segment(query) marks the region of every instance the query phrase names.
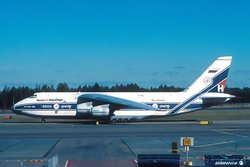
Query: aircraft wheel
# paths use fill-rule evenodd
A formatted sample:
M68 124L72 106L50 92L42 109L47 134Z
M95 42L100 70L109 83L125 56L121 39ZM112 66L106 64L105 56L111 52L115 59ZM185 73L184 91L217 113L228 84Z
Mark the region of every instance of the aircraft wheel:
M46 123L46 121L43 117L41 120L42 123Z

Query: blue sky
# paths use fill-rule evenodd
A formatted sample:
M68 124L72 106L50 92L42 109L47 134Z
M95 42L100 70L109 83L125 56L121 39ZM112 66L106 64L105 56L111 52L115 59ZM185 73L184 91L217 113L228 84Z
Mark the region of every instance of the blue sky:
M112 85L116 83L136 83L144 87L155 86L163 84L186 87L217 57L225 55L233 55L233 61L228 80L228 87L250 87L250 70L249 66L250 60L250 1L246 0L157 0L126 0L122 1L112 0L93 0L89 1L79 0L39 0L35 1L31 0L0 1L0 87L9 86L33 86L45 84L56 84L60 82L66 82L73 86L96 83L107 85Z

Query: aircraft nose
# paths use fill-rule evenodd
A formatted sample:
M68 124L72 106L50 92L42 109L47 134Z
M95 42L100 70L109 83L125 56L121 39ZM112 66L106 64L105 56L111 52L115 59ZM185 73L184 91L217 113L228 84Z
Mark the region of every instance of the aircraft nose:
M12 111L16 114L22 114L22 110L18 109L16 109L16 105L13 105L12 107Z

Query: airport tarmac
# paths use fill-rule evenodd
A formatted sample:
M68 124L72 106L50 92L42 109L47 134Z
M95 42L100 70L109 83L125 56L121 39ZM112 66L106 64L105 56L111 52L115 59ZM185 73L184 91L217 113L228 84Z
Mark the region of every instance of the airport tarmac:
M59 166L64 166L67 162L71 166L104 166L111 167L116 166L123 167L136 167L134 160L138 154L160 154L171 153L171 142L178 142L178 152L181 156L181 158L184 162L186 155L183 148L179 146L180 142L180 137L194 137L194 146L190 148L189 156L194 165L203 165L202 157L206 154L242 154L250 157L250 120L238 121L216 121L212 124L208 125L201 125L197 122L151 122L107 125L100 125L98 126L89 124L72 122L64 123L0 123L0 166L40 166L46 162L34 162L29 160L42 160L46 161L54 157L58 158Z
M178 154L180 154L182 162L187 157L183 147L180 146L180 137L194 137L194 146L190 148L189 156L194 165L203 165L203 157L207 154L240 154L250 157L250 110L249 106L240 106L212 108L174 117L168 117L158 121L161 122L149 122L116 124L108 125L108 124L96 126L93 122L87 121L72 120L68 121L64 120L47 120L47 123L41 123L39 118L31 118L23 116L18 116L10 112L0 112L0 166L10 167L15 166L30 166L28 167L54 166L58 163L60 167L65 167L66 162L70 167L77 167L81 166L90 167L117 167L136 167L135 160L138 154L167 154L171 153L171 146L172 142L178 142ZM200 120L212 120L214 124L204 125L198 124ZM10 115L13 119L3 119L5 115Z

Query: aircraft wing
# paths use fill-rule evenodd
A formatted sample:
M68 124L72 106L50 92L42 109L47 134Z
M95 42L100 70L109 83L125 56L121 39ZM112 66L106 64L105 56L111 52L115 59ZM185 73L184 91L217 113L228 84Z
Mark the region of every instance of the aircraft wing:
M88 93L90 94L84 94L78 97L78 104L91 102L94 107L96 106L108 104L109 105L111 110L128 109L134 109L151 110L158 110L158 109L151 106L133 101L125 99L112 96L108 95L101 94L95 93L97 94Z

